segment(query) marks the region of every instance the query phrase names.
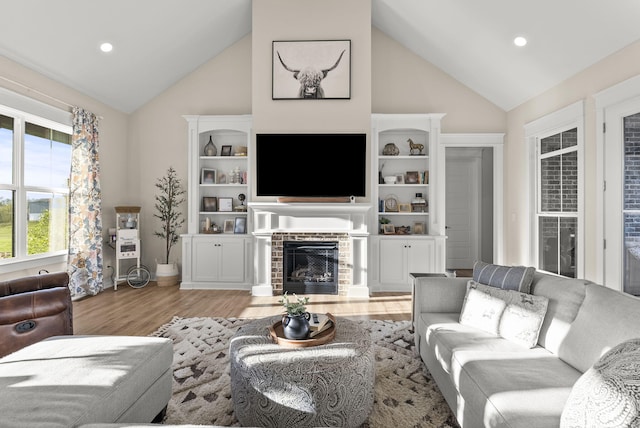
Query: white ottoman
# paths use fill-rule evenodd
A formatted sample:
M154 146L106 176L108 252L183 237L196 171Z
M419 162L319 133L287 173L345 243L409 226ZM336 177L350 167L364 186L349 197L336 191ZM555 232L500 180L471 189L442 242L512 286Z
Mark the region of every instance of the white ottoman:
M359 427L368 417L373 407L375 373L373 348L369 332L354 321L337 317L335 338L327 344L304 348L287 348L273 343L267 328L281 318L277 316L255 321L245 325L235 334L230 343L230 365L231 387L235 416L243 426L282 427L315 427L322 426L345 427Z
M151 422L166 406L172 394L172 377L173 345L169 339L153 337L121 336L55 336L33 344L0 359L0 427L24 428L68 428L90 423L135 422Z

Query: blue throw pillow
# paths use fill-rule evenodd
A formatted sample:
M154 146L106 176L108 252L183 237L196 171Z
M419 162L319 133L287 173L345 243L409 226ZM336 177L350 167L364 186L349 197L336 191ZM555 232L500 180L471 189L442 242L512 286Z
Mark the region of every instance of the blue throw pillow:
M480 261L476 261L473 270L473 280L479 283L507 290L513 290L525 293L529 293L535 272L535 267L515 266L505 266L490 264Z

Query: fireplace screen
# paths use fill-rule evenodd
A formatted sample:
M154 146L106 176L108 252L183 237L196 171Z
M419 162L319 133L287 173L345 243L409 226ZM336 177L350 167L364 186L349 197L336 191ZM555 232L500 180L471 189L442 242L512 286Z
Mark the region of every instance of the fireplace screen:
M291 293L308 294L338 294L338 242L328 241L285 241L283 245L283 291Z

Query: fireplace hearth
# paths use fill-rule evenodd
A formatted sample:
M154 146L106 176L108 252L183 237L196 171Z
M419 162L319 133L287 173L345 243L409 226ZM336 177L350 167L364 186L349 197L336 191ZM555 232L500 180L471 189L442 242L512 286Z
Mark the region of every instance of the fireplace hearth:
M338 294L339 243L335 241L284 241L283 246L283 291L288 293L309 294Z

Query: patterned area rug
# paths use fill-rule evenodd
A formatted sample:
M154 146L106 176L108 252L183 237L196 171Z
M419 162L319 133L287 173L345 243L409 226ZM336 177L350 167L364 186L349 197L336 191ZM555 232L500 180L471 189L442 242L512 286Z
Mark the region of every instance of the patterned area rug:
M166 424L203 424L227 426L241 426L234 416L231 398L228 348L229 340L240 327L251 320L247 319L203 318L183 318L175 317L171 322L161 327L153 335L172 339L174 343L174 370L173 395L168 405ZM370 331L375 350L376 364L375 399L373 411L362 428L393 427L424 427L457 428L458 424L433 380L414 350L413 333L409 332L410 321L386 321L370 320L359 322Z

